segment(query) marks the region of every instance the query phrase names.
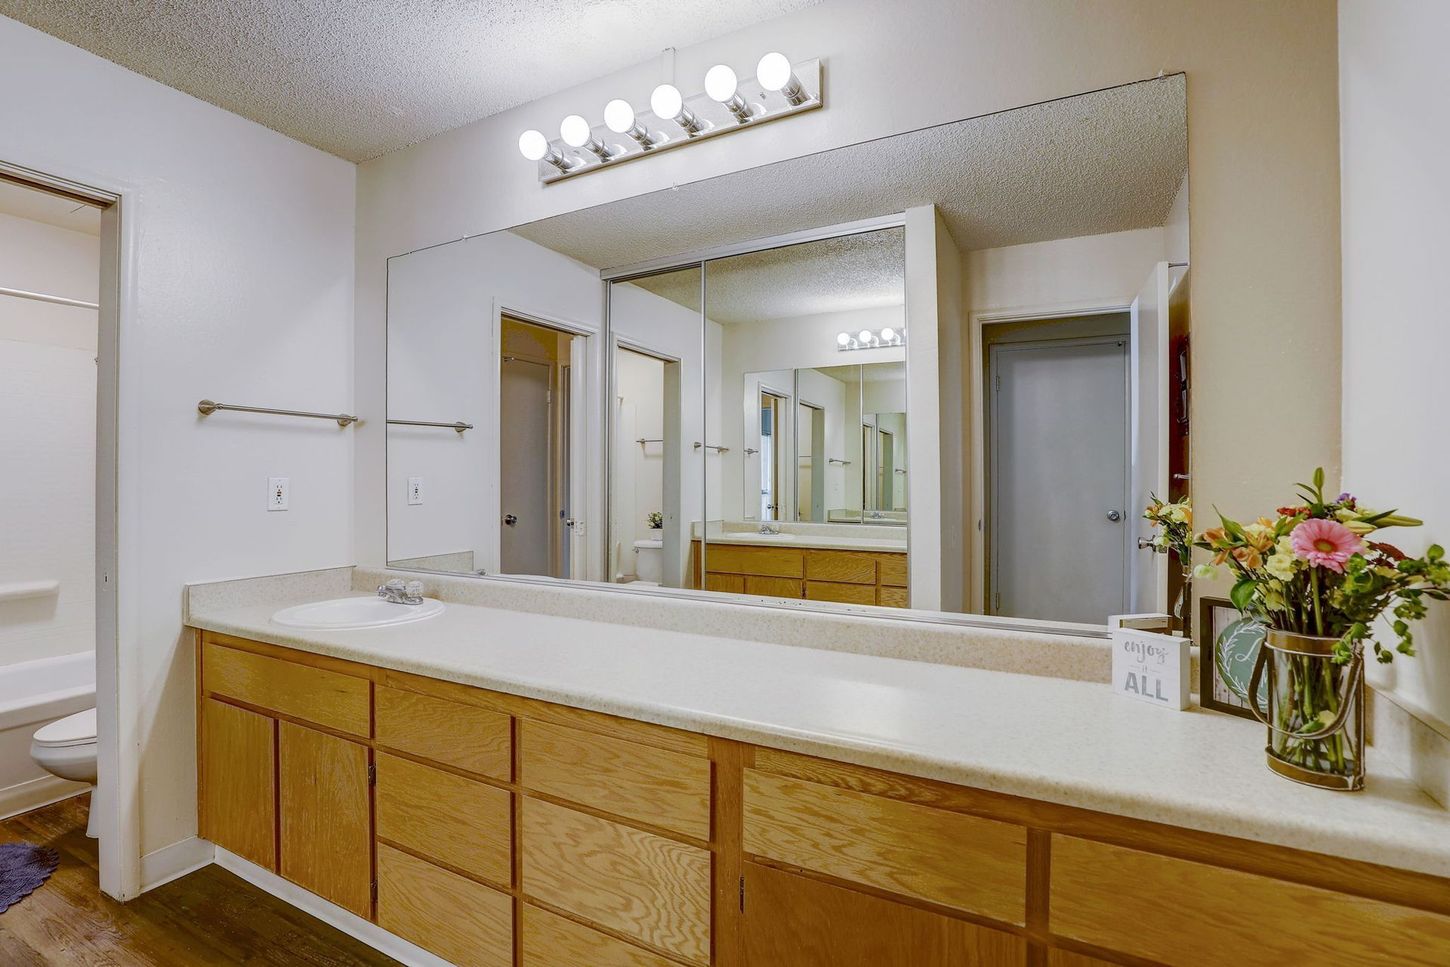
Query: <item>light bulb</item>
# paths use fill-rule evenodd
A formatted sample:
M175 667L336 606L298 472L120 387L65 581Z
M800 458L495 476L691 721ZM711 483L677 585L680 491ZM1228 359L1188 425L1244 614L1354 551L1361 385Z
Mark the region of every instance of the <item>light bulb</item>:
M563 119L560 126L560 134L565 143L576 148L582 148L589 142L592 136L591 127L586 119L579 115L573 114Z
M539 131L531 129L521 134L517 143L521 154L528 160L537 162L544 159L550 150L547 138Z
M842 332L837 335L836 341L838 346L843 348L849 346L851 339L850 333Z
M864 329L857 335L861 343L867 345L871 344L872 340L872 335L870 331Z
M652 112L661 119L675 120L679 117L683 108L683 97L677 88L669 84L660 84L652 93L650 102Z
M883 341L886 342L894 342L897 335L894 329L887 327L882 330L880 334Z
M705 89L708 96L721 103L726 103L736 96L738 85L738 79L734 70L727 65L720 64L710 68L705 77Z
M651 110L657 117L678 123L691 137L705 131L705 124L685 105L680 91L671 84L660 84L651 95Z
M765 90L781 92L793 106L799 106L808 100L802 85L794 73L788 58L778 52L769 52L761 58L757 66L757 79Z
M634 110L627 100L621 99L613 99L604 107L604 118L606 126L616 134L626 134L635 126L636 116Z

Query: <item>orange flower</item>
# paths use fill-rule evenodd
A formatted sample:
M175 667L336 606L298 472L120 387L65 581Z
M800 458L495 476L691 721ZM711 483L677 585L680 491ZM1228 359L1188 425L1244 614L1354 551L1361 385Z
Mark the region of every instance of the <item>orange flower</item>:
M1213 528L1206 531L1202 534L1202 539L1212 545L1217 547L1227 543L1227 536L1223 528Z
M1263 564L1263 559L1259 550L1252 547L1240 547L1231 552L1234 559L1247 569L1254 570L1261 568Z

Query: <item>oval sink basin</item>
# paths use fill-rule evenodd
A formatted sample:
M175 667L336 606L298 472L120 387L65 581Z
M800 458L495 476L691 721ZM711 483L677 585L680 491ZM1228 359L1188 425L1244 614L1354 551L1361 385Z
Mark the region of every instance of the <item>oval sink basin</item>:
M445 608L443 602L428 598L418 605L406 605L389 602L375 596L354 596L304 604L279 610L272 617L272 621L285 627L342 630L382 627L423 620L440 614Z

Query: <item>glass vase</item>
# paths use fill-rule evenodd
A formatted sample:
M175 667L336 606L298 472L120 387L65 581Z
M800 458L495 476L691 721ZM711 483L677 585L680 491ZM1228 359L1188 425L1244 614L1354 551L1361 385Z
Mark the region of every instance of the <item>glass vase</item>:
M1363 657L1357 648L1348 664L1336 664L1333 657L1338 638L1310 636L1270 628L1256 662L1248 692L1251 711L1268 728L1267 763L1271 770L1287 778L1326 789L1361 790L1364 776ZM1261 707L1261 685L1266 683L1267 708Z

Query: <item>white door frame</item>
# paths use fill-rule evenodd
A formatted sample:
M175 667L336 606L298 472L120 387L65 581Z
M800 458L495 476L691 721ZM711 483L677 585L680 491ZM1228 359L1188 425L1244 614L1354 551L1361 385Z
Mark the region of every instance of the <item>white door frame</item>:
M498 523L501 518L502 463L501 442L497 420L502 411L502 321L505 316L584 339L582 360L593 360L598 329L576 321L519 309L495 299L492 304L490 349L493 368L493 426L490 431L494 461L492 488L485 496L485 512L490 523L485 532L485 556L491 566L490 575L501 572L501 537ZM572 528L570 563L579 568L587 567L589 560L587 536L593 524L593 506L588 502L590 472L599 443L593 439L585 409L578 401L589 399L589 367L585 366L571 374L578 391L571 414L571 484L570 503L585 526Z
M1035 321L1129 312L1136 294L1119 298L1018 307L1000 310L976 311L969 313L969 340L967 381L969 385L971 414L971 472L972 514L967 535L972 547L972 558L970 599L966 603L967 613L987 614L985 542L986 502L986 446L984 368L985 327L995 324Z
M606 584L614 585L612 550L617 541L616 533L617 523L613 517L613 497L616 446L621 442L614 439L616 431L614 412L618 400L617 369L618 352L623 349L656 359L668 366L679 366L682 361L680 357L633 338L619 335L610 328L608 340L609 357L605 364L606 398L609 404L605 416L605 460L604 499ZM669 415L672 409L678 414L681 409L680 401L669 399L670 385L668 374L665 383L664 418L662 430L664 457L663 493L671 492L671 474L675 489L680 490L681 460L681 442L677 439L671 444ZM665 527L661 528L661 538L665 543L665 573L669 573L679 555L668 550L670 532L681 524L677 520L672 527L666 515Z
M0 172L25 182L54 188L104 204L101 220L97 366L95 636L98 784L108 789L107 801L98 808L100 890L119 901L129 900L141 894L141 836L139 788L143 687L139 677L140 631L140 586L129 579L139 573L139 434L120 429L140 427L138 381L128 378L123 363L139 359L134 318L138 291L136 258L144 210L138 188L72 165L45 158L0 163Z

